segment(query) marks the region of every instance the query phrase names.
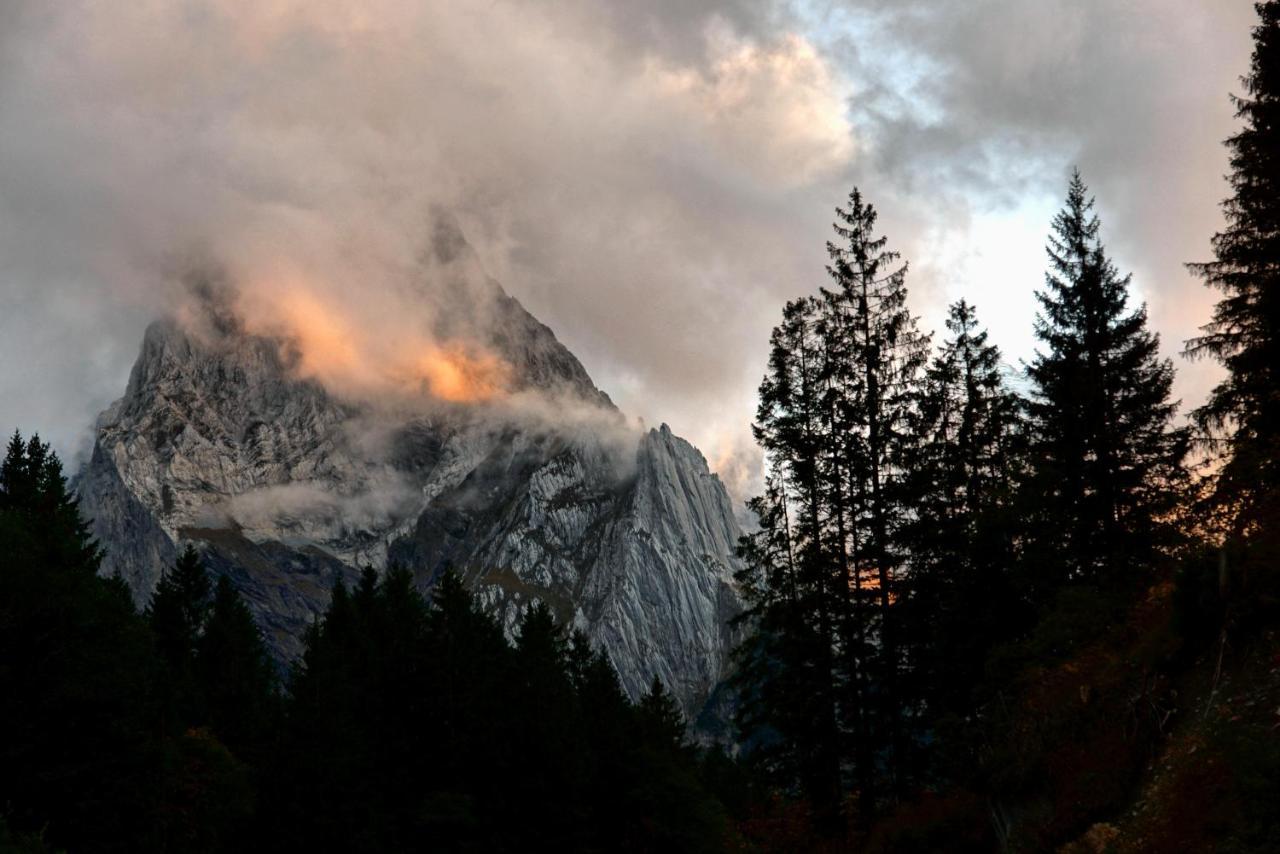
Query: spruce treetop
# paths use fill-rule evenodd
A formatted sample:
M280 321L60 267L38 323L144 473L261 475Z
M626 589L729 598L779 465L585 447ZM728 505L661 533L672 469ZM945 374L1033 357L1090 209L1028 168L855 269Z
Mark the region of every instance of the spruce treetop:
M1212 238L1214 261L1190 264L1191 271L1222 293L1210 322L1203 327L1201 335L1187 342L1186 356L1217 359L1227 370L1227 376L1213 390L1207 402L1193 413L1202 443L1221 464L1214 481L1213 505L1231 509L1237 533L1252 529L1280 502L1280 322L1280 206L1280 2L1257 3L1259 21L1253 32L1255 45L1249 74L1244 78L1245 96L1233 98L1243 127L1225 142L1230 152L1230 197L1222 204L1227 226Z

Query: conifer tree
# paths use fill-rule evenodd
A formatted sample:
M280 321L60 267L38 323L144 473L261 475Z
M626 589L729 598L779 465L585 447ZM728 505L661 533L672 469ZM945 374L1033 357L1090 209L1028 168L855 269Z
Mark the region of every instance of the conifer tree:
M518 626L515 650L516 695L518 706L524 710L517 722L517 771L510 781L514 815L517 821L557 848L574 848L583 823L583 794L580 788L586 769L576 731L579 710L571 686L566 632L557 622L545 603L538 601L525 610Z
M65 480L56 454L35 436L25 441L15 433L0 469L0 806L10 827L19 832L39 832L54 848L81 851L134 851L149 845L157 768L150 740L156 724L152 693L155 663L151 639L122 581L98 577L100 555Z
M831 756L835 717L831 684L821 684L824 674L812 665L819 660L824 639L813 630L806 613L807 595L803 597L791 536L790 514L782 481L785 472L776 465L766 481L764 494L747 502L759 523L757 531L743 536L737 549L744 566L735 576L746 606L733 625L745 631L745 640L735 649L734 688L739 698L734 713L736 727L751 747L749 758L761 778L787 787L803 780L806 794L814 797L814 787L824 792L834 770L824 766L821 756Z
M39 539L42 552L40 557L67 569L96 574L101 561L101 554L90 533L89 524L80 516L77 498L67 487L60 460L47 443L42 442L34 433L26 442L16 430L9 443L5 459L0 465L0 511L8 511L13 517L41 527L43 534Z
M266 810L292 831L286 836L278 826L272 828L280 837L277 843L300 850L325 846L352 847L352 827L373 820L364 810L374 773L370 766L374 752L369 724L370 705L375 701L364 616L358 611L353 594L340 579L335 583L327 613L309 631L306 651L291 676L284 742L272 768Z
M1048 248L1049 265L1045 289L1036 293L1041 306L1035 333L1045 347L1026 368L1032 391L1027 403L1034 498L1039 510L1039 565L1058 565L1057 578L1046 578L1046 593L1066 580L1113 586L1149 563L1171 530L1163 523L1178 499L1188 436L1171 424L1178 404L1171 399L1172 363L1158 356L1158 337L1148 330L1145 305L1128 310L1130 277L1118 274L1099 237L1100 224L1078 170L1071 178L1065 206L1054 218Z
M895 608L903 594L906 528L914 501L908 467L916 439L913 428L920 399L920 374L928 359L929 337L918 330L917 321L907 308L906 265L876 230L878 214L855 187L845 208L837 208L836 241L828 242L829 273L836 287L823 293L831 346L828 369L835 394L832 434L844 470L832 473L848 484L837 504L849 508L849 524L838 548L849 567L841 586L847 613L864 615L845 620L844 644L852 671L848 684L852 695L845 705L857 743L865 751L882 744L890 751L890 784L900 792L909 763L903 712L913 703L902 690L908 664ZM857 764L865 770L859 785L869 809L872 756L864 752ZM870 668L856 660L856 652L867 655L869 638L874 640L874 663Z
M754 433L770 464L767 493L751 503L762 523L759 531L743 539L740 552L746 566L738 578L749 606L745 618L753 630L739 650L741 707L738 724L759 735L758 756L775 776L790 776L812 802L821 822L834 820L850 784L858 791L865 813L875 808L881 769L889 768L891 788L908 747L902 725L904 657L895 612L905 578L905 524L912 505L907 474L921 370L927 358L928 343L906 306L905 267L875 232L876 213L854 189L847 209L837 209L836 242L828 243L834 287L788 303L772 336L769 369L761 385Z
M838 699L841 683L837 662L836 625L845 603L837 582L841 563L828 523L830 490L824 482L824 438L828 458L832 452L823 403L822 358L818 324L819 302L811 297L792 301L784 309L782 322L772 333L768 374L761 382L754 436L771 460L770 492L753 502L762 524L758 532L743 538L740 551L746 567L740 575L754 632L741 651L742 691L751 698L741 720L772 734L756 758L776 776L797 781L823 817L836 814L842 789L840 762L842 754Z
M1188 342L1188 355L1214 358L1225 366L1228 374L1193 416L1219 466L1214 479L1214 504L1228 516L1229 532L1235 537L1257 535L1264 522L1273 527L1280 518L1280 363L1280 2L1269 0L1255 5L1259 21L1253 32L1254 44L1250 71L1244 82L1246 95L1233 99L1244 127L1226 141L1230 154L1232 196L1222 204L1227 226L1213 238L1214 261L1190 265L1193 272L1224 293L1202 335Z
M220 740L235 752L244 754L244 758L259 759L268 744L274 722L275 692L274 672L259 631L248 609L227 577L222 575L217 582L203 633L199 640L195 664L210 727Z
M578 737L584 749L582 790L587 801L594 838L601 840L616 839L625 823L628 806L620 795L636 782L637 770L633 755L636 748L636 733L632 723L633 707L623 692L614 669L602 651L592 649L586 634L576 629L570 636L570 673L577 701Z
M173 568L163 573L157 584L148 612L162 656L176 670L188 669L194 660L210 609L211 584L198 553L189 543L180 555Z
M435 687L432 714L438 736L432 753L440 775L464 780L477 773L477 753L492 766L499 767L508 759L497 753L504 733L498 732L501 716L495 705L507 702L515 676L511 671L509 648L501 630L490 617L482 612L455 572L445 572L432 589L426 642L431 664L430 680Z
M649 742L677 752L687 748L685 719L675 700L665 687L661 679L655 675L648 691L641 699L637 708L640 719L642 731Z
M1016 620L1009 574L1014 560L1015 509L1012 504L1012 490L1017 464L1020 401L1007 387L1003 377L1000 352L979 327L974 308L963 299L950 307L946 324L949 335L929 367L918 415L918 441L912 464L915 510L909 529L911 576L906 606L917 664L914 678L930 719L946 713L963 714L971 688L980 680L987 650Z
M177 732L205 723L204 699L196 668L197 651L210 608L211 584L198 553L189 543L172 568L162 573L146 614L156 640L156 647L164 671L162 682L169 727Z

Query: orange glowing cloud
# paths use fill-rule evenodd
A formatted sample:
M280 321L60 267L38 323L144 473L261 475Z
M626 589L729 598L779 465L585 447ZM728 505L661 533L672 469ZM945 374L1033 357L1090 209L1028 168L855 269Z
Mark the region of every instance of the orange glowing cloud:
M354 331L339 313L308 292L295 288L289 288L282 293L278 305L286 336L296 348L300 358L299 369L304 375L321 379L341 377L348 380L364 372L363 359Z
M476 403L504 397L511 389L512 369L502 357L475 342L458 340L440 342L422 334L420 325L398 317L372 315L356 306L348 306L326 294L325 289L295 274L273 277L246 291L240 308L251 331L281 340L294 356L297 375L319 381L332 391L351 396L375 398L389 395L414 397L426 394L435 399L455 403Z
M429 345L413 366L433 397L450 402L477 402L489 400L505 395L509 388L510 368L507 363L492 353L456 344L443 346Z

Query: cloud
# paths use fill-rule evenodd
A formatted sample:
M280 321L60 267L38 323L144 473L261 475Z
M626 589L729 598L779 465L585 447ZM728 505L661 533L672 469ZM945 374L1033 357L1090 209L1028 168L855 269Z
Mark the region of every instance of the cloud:
M1208 315L1217 296L1188 274L1182 264L1209 257L1209 238L1222 224L1217 202L1226 195L1227 153L1220 143L1236 127L1227 93L1240 90L1237 77L1247 71L1254 17L1251 0L1135 0L1121 4L1102 0L979 0L975 2L846 0L819 6L823 30L840 32L828 49L842 52L854 81L879 80L855 111L855 120L867 140L863 169L909 200L936 199L948 220L965 226L922 227L921 218L905 227L913 257L925 261L923 288L936 294L935 303L963 294L975 300L1013 356L1027 355L1028 303L1020 296L1039 284L1043 257L1030 256L996 280L986 276L990 263L956 273L928 260L944 255L916 238L931 231L947 242L964 241L985 255L1025 255L1021 248L990 242L989 237L1048 227L1048 217L1062 201L1068 168L1078 165L1097 196L1106 240L1122 268L1133 271L1137 298L1148 302L1166 354L1174 357ZM1199 402L1217 374L1215 366L1178 361L1178 391L1191 406Z
M234 525L252 535L278 536L281 531L315 539L348 535L371 530L382 530L405 518L421 500L416 489L400 480L389 478L384 482L362 492L349 494L333 491L332 485L315 482L298 482L260 487L231 497L222 504L207 505L199 509L195 527L219 528ZM316 538L316 530L325 532Z
M792 34L770 49L736 38L730 33L711 34L711 62L709 67L669 66L654 62L646 69L648 81L662 100L674 101L701 135L709 139L719 154L741 166L748 178L762 176L782 187L804 185L836 173L850 161L854 150L853 135L843 104L849 89L807 40Z
M462 224L483 261L611 382L625 368L640 379L637 393L656 400L660 383L680 394L709 392L727 370L693 328L716 319L723 345L725 305L744 302L716 290L735 280L750 302L755 278L791 269L789 253L765 239L789 211L760 201L836 174L853 154L841 76L799 33L763 31L765 4L666 5L663 14L637 12L633 4L544 4L507 0L481 5L379 0L358 4L147 1L121 6L75 1L56 5L20 1L5 6L0 111L0 276L7 304L3 355L9 364L34 356L42 364L40 382L15 366L0 374L4 420L52 433L65 446L122 387L131 354L148 319L181 305L191 268L216 269L240 290L243 314L254 331L290 331L305 348L301 369L346 390L371 387L439 345L421 332L437 311L419 289L434 209L449 210ZM500 385L501 366L453 351L449 371L462 360Z
M477 269L496 277L564 341L623 410L690 436L743 492L752 489L749 425L770 329L784 300L820 285L831 212L856 181L880 210L883 230L911 262L912 306L935 320L948 300L968 295L1011 359L1026 355L1030 291L1041 283L1039 245L1071 164L1079 164L1098 195L1107 238L1173 353L1207 314L1214 297L1180 267L1207 254L1227 159L1219 143L1235 127L1226 96L1248 64L1249 0L1078 0L656 0L500 0L479 4L408 0L316 4L290 0L145 0L124 4L0 0L0 424L38 430L73 452L94 414L120 393L146 322L181 305L188 271L214 268L241 287L249 320L262 331L295 326L299 313L339 317L317 330L340 357L309 369L348 390L384 384L388 365L441 343L429 332L439 297L422 289L435 209L455 216L478 252ZM1213 379L1213 366L1179 364L1181 393L1194 402Z

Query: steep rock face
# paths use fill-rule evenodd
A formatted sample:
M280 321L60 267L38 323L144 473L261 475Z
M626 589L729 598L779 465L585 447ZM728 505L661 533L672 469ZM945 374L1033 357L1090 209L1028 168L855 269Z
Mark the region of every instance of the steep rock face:
M727 494L698 451L664 426L642 437L634 485L604 533L604 554L587 578L584 599L595 604L594 630L622 673L630 662L648 662L665 683L689 695L706 691L706 677L727 670L726 653L733 646L727 623L741 608L729 582L734 569L731 557L739 534ZM634 694L651 676L645 668L637 668L625 682ZM663 625L658 635L646 629ZM691 574L690 567L706 568Z
M229 576L243 593L282 662L298 655L306 627L325 608L334 582L354 579L357 567L397 561L411 568L426 591L447 567L458 571L509 629L532 601L546 601L564 621L584 630L613 662L628 693L637 697L659 675L693 717L726 671L731 639L725 622L739 607L731 582L738 531L727 494L698 451L667 428L643 432L630 428L567 348L491 280L482 280L481 307L437 317L436 322L488 323L491 344L515 367L517 389L578 412L574 422L561 425L502 406L431 407L413 411L390 411L337 399L316 382L297 378L287 342L247 334L227 312L210 307L211 322L198 333L168 319L149 328L124 396L99 417L93 454L78 480L82 506L108 553L104 571L124 577L143 604L183 541L197 544L214 572Z
M606 650L630 695L638 696L656 674L684 699L691 712L725 670L731 641L727 623L739 607L731 584L737 528L727 494L698 451L664 426L642 435L626 468L591 444L550 437L518 436L499 444L454 487L441 494L419 518L412 532L392 543L390 558L415 568L423 578L433 578L447 566L462 567L486 604L512 628L523 606L536 599L548 603L562 620L583 629Z

